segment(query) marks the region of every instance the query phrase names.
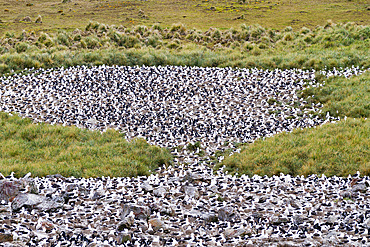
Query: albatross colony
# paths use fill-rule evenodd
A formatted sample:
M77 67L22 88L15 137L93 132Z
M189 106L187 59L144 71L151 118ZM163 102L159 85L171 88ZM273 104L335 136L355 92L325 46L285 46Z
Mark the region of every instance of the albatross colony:
M370 181L368 177L331 178L312 176L307 178L285 175L270 177L235 177L225 174L221 170L215 175L209 167L198 162L184 149L175 154L179 162L175 166L158 170L156 174L148 177L80 179L51 175L45 178L27 178L0 177L0 244L7 246L172 246L333 246L337 245L368 246L370 223ZM308 113L320 111L321 105L309 105L297 96L297 91L306 86L319 86L315 80L315 71L293 70L274 70L183 67L134 67L102 66L89 68L84 66L62 69L31 71L27 74L0 78L0 111L13 112L38 122L79 126L103 131L108 128L115 128L125 133L128 140L141 135L150 143L165 147L174 147L200 141L208 155L223 148L225 142L249 142L261 137L267 137L282 131L315 126L335 119L329 116L324 121ZM357 68L330 71L326 75L350 76L363 72ZM180 162L188 162L190 166L185 166Z
M261 137L267 137L282 131L290 131L295 128L311 127L332 119L323 120L308 113L320 111L321 104L307 106L305 101L297 97L297 91L306 86L317 86L314 71L292 70L273 70L184 67L169 66L163 67L112 67L102 66L89 68L84 66L65 69L45 70L41 69L25 75L17 75L0 79L0 111L15 112L22 116L31 118L36 122L44 122L52 124L74 125L103 131L108 128L114 128L125 133L127 138L144 137L149 143L165 147L176 147L200 141L207 155L223 148L223 143L246 143ZM334 72L346 75L360 73L360 69L353 68ZM178 157L189 158L180 153ZM306 105L305 111L301 110Z

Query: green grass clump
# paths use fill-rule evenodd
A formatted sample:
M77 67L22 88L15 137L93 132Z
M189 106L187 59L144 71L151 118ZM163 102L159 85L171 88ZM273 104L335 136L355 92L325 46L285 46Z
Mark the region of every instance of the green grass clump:
M314 103L320 103L324 104L322 111L322 116L325 116L328 111L331 116L340 117L365 118L370 117L370 70L362 75L353 77L349 79L342 77L334 77L326 78L322 77L318 80L326 85L322 87L314 87L305 89L301 94L301 97L305 98L309 104Z
M240 154L235 154L226 158L222 163L217 165L216 169L225 164L225 170L233 173L246 174L252 176L255 174L273 176L281 173L295 175L324 174L328 176L347 176L358 171L363 175L370 175L370 119L347 119L346 121L342 120L334 124L326 124L315 128L305 129L297 129L290 133L282 133L270 138L264 140L260 139L245 147Z
M359 172L363 175L370 175L370 118L370 93L370 71L362 75L352 77L348 79L341 77L332 77L328 79L322 76L317 79L326 85L320 87L304 89L301 95L310 103L323 103L322 118L329 112L331 116L348 117L348 120L342 120L334 124L330 123L315 128L295 130L291 133L282 133L264 140L260 139L244 148L241 153L226 158L217 168L225 164L227 171L248 174L270 175L276 175L280 173L295 175L324 174L328 176L345 176Z
M29 119L23 119L19 117L0 112L0 172L5 175L9 175L13 171L18 178L30 172L35 176L42 176L59 173L64 176L87 177L94 177L109 176L113 177L145 175L149 175L149 170L153 170L159 166L164 165L168 165L171 161L171 155L169 151L158 147L149 145L144 139L136 139L130 142L126 141L123 134L113 130L109 130L102 133L98 131L90 131L86 129L80 129L76 127L42 124L35 124Z

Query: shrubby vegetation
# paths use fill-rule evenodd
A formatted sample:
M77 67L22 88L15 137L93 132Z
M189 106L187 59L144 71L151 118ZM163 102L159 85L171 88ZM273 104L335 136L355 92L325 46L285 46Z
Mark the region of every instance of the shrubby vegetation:
M284 68L321 69L327 68L355 66L370 67L368 43L370 42L370 27L358 25L353 23L339 24L329 22L324 26L319 26L313 29L304 28L295 31L290 27L280 30L266 29L258 25L249 26L243 25L238 29L221 30L214 28L204 31L188 29L183 24L177 24L169 28L161 28L160 24L154 26L118 27L95 23L89 23L84 30L77 29L71 32L64 31L54 34L27 32L17 35L8 32L1 38L0 57L0 73L6 73L23 70L25 68L48 68L60 66L89 65L89 66L105 64L110 65L173 65L233 67L257 67L269 69Z
M149 145L144 139L137 139L130 142L126 141L123 134L113 130L109 130L102 133L98 131L92 131L85 129L80 129L76 127L44 124L35 124L29 119L23 119L19 117L0 112L0 172L4 175L8 175L13 171L15 176L19 177L23 176L29 172L34 176L44 176L58 173L64 176L86 177L117 176L128 176L149 175L149 170L153 170L159 166L170 164L172 159L170 152L166 149Z

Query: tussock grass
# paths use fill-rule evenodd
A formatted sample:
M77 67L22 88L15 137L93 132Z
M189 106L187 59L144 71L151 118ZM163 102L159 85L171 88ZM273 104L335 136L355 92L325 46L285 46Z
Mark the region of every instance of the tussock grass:
M290 133L282 133L270 138L258 140L242 149L241 153L228 157L215 167L226 166L226 170L232 173L242 173L250 175L256 174L263 175L277 175L281 173L296 175L322 174L329 175L345 176L359 172L363 175L370 175L370 118L370 71L362 75L352 77L348 79L341 77L332 77L328 79L322 76L319 80L326 85L315 88L310 88L303 90L301 97L305 97L309 103L323 103L322 117L328 112L333 116L341 116L342 120L336 123L330 123L314 128L301 130L297 129ZM343 117L348 117L345 121Z
M136 26L132 28L117 27L91 22L82 31L78 29L69 32L61 31L56 34L25 32L18 36L12 33L7 33L0 39L0 73L18 72L26 68L50 68L60 66L89 65L89 66L105 64L110 65L174 65L232 67L257 67L267 69L283 68L328 69L335 67L361 66L366 68L370 66L370 51L367 46L370 41L370 27L351 23L343 24L331 24L311 29L305 28L295 32L290 26L281 31L266 29L258 25L249 26L243 25L238 29L234 28L223 30L212 28L206 31L188 29L182 24L162 29L155 25L151 27L141 26Z
M91 131L74 127L66 127L58 125L34 124L30 119L23 119L17 116L11 116L5 113L0 113L0 172L5 175L9 175L13 171L18 178L30 172L35 176L42 176L59 173L64 176L86 177L117 176L126 176L149 175L149 170L153 170L159 166L164 165L168 165L171 161L171 155L169 151L158 147L149 145L144 139L138 139L128 142L124 139L125 135L113 130L109 130L103 133L96 131Z

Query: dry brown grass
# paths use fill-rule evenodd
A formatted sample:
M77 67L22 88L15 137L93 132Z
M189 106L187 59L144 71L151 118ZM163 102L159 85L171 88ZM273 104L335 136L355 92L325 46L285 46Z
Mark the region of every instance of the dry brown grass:
M111 0L73 0L65 3L61 0L41 0L37 1L27 0L0 0L0 34L10 31L20 32L24 30L47 31L55 31L59 29L68 29L83 28L91 21L96 21L102 23L127 26L142 24L149 26L155 23L159 23L164 27L169 27L174 23L183 23L189 28L194 28L206 30L210 27L217 27L221 29L233 27L238 27L243 23L249 25L258 23L267 28L274 28L278 29L288 26L299 28L303 26L312 27L324 25L329 18L336 23L350 21L365 25L370 25L370 13L367 9L370 5L367 0L358 0L354 1L342 0L333 1L329 0L313 0L309 1L297 0L244 1L198 0L187 1L159 0L142 1L136 0L119 1ZM29 23L20 21L26 16L30 16L33 22ZM36 18L41 14L43 23L35 23Z

